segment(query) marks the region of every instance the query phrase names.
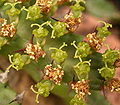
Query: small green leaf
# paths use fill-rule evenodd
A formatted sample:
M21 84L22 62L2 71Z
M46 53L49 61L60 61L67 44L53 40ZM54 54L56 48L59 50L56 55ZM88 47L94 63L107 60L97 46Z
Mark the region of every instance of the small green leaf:
M35 37L38 38L47 36L49 32L48 30L42 27L37 28L39 29L34 29L32 33L32 35L33 33Z
M66 28L66 24L62 22L55 22L53 26L53 32L54 32L52 36L50 37L53 38L58 37L58 38L62 36L67 32Z
M99 72L101 75L103 77L107 80L112 78L115 74L115 69L113 68L104 67L100 69L99 68Z
M36 5L32 5L34 6L30 6L28 9L27 19L26 17L26 19L35 20L41 18L42 16L40 7Z
M77 75L79 80L86 79L88 79L88 74L90 70L90 65L87 63L85 63L86 61L82 62L81 62L74 66L74 69ZM88 60L88 62L89 62L89 61Z
M116 50L108 49L110 50L106 50L104 54L102 55L103 59L103 61L109 64L109 65L113 65L115 61L119 58L119 52Z

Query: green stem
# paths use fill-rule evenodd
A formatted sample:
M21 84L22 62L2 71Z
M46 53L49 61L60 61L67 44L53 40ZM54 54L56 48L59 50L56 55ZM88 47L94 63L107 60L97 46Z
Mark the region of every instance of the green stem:
M35 93L38 94L38 92L34 90L33 85L32 85L30 89Z
M76 41L72 41L74 42L70 44L73 45L77 50L78 48L75 43L76 43Z
M8 73L9 71L12 66L12 64L8 66L6 70L7 70Z
M19 71L18 66L16 66L12 65L12 67L18 71L18 69Z
M79 56L77 56L78 50L76 50L74 58L79 58Z
M20 4L22 2L17 2L13 3L6 3L3 5L9 5L13 8L15 8L16 3L17 4Z
M83 62L80 56L79 58L80 62Z
M64 42L63 41L63 45L59 48L60 50L64 47L68 45Z
M49 25L53 30L53 27L50 23L52 22L48 21L46 22L44 22L44 23L40 25L38 24L32 24L31 27L35 26L35 25L39 27L39 28L44 26L45 25Z
M13 55L8 55L10 63L12 64L13 63L12 60Z
M107 63L105 61L105 67L108 67Z
M41 26L48 25L53 29L53 26L51 25L51 21L46 21L48 22L43 22L45 23L41 24Z
M36 101L35 99L36 103L39 103L38 99L39 101L39 94L36 95Z
M51 38L55 38L54 34L55 32L55 30L52 30L52 33Z
M38 26L40 29L41 25L37 24L31 24L31 27L36 26Z
M57 48L50 47L49 50L57 50Z
M24 6L20 9L23 10L24 10L28 12L28 9L24 8L26 7Z
M87 61L82 62L84 63L88 63L90 67L91 63L90 65L91 60Z

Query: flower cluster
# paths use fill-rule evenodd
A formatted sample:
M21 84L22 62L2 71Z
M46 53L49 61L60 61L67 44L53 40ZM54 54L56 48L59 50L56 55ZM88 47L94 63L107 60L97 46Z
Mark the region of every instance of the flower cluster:
M39 44L34 45L30 43L27 43L26 46L25 51L23 52L27 53L30 57L32 59L37 61L39 57L44 57L46 54L39 45Z
M107 80L112 78L115 74L115 68L111 67L113 68L107 67L103 67L100 69L98 69L100 74L101 74L101 76L105 78Z
M113 91L120 92L120 80L117 78L112 78L112 79L108 81L107 86L106 85L107 89L109 89L112 93Z
M58 48L54 48L52 47L48 49L50 50L54 50L51 55L51 58L55 60L56 62L61 63L68 57L66 56L68 56L66 51L60 50L64 47L68 45L64 43L63 44L58 50Z
M71 0L69 1L76 2L71 6L70 7L72 12L75 18L76 17L81 17L82 13L82 11L86 8L80 4L85 4L85 0Z
M90 64L91 60L87 61L83 61L82 59L86 57L92 53L91 50L91 48L89 44L85 42L79 42L77 46L76 45L74 40L73 43L70 44L73 45L76 49L75 55L74 58L79 58L80 62L74 66L74 70L76 74L78 79L80 80L74 83L74 81L71 85L72 89L74 89L77 94L75 96L71 101L71 104L79 104L77 103L85 104L85 102L83 100L86 94L89 94L90 96L89 88L89 84L88 75L90 71Z
M0 27L0 36L5 37L13 37L15 35L16 31L15 25L13 23L9 24L8 25L6 20L1 18L0 21L0 25L2 22L2 25Z
M31 6L27 9L24 7L21 9L27 11L28 12L27 15L26 19L35 20L40 18L44 15L41 14L41 10L39 6L38 5L35 5Z
M40 8L42 12L47 14L50 10L52 5L52 0L36 0L36 5L40 6Z
M55 38L58 37L58 38L62 36L66 33L67 33L67 31L66 27L67 27L65 23L63 22L58 22L60 21L56 22L53 24L53 29L51 38Z
M41 38L47 36L49 32L46 28L43 27L44 24L45 26L45 23L41 25L37 24L32 24L31 27L35 26L35 25L39 27L39 28L34 29L32 32L32 34L33 34L35 38ZM46 22L46 24L50 24L49 22Z
M97 37L96 33L91 33L93 34L88 34L87 36L88 42L92 49L96 50L94 51L99 51L101 48L103 44L103 40L101 38Z
M76 30L81 22L81 19L79 18L75 18L72 13L71 11L70 13L65 15L64 20L65 18L65 22L67 25L67 29L71 32L77 31Z
M50 91L54 88L55 84L60 85L61 80L62 82L62 77L64 74L64 72L61 68L59 64L58 67L54 68L53 69L52 64L48 65L46 65L44 71L44 75L43 79L45 80L43 80L35 85L35 86L37 89L37 91L33 89L33 84L31 87L32 90L36 95L37 93L36 98L36 102L39 103L38 99L39 95L41 95L45 97L48 97L50 93Z
M76 73L79 80L86 79L87 81L88 77L88 73L90 72L90 61L82 61L84 62L79 62L78 64L74 66L74 69Z
M88 43L84 42L79 42L77 46L75 45L75 41L72 41L74 42L70 44L73 45L76 49L76 50L74 58L79 58L80 57L81 58L86 57L91 54L91 48Z
M22 69L25 64L29 64L30 62L29 56L25 55L22 55L18 53L17 53L13 55L9 55L9 60L11 64L8 68L10 68L8 70L12 67L17 70L18 70Z
M105 51L106 52L102 54L103 60L105 62L109 65L114 65L115 61L119 58L119 52L120 51L116 50L109 49Z
M97 33L95 32L91 34L88 34L87 37L87 41L93 50L94 48L95 51L99 51L101 48L105 39L110 33L108 30L109 27L112 27L112 25L108 23L102 22L102 21L100 22L104 24L104 26L102 27L98 27L97 30L98 32Z
M100 74L102 74L100 75L106 79L106 80L110 79L114 76L115 72L115 66L114 65L116 61L119 57L119 51L110 49L109 49L105 51L106 52L102 54L102 59L105 64L105 67L103 67L100 69L98 69Z
M80 81L73 83L75 82L71 83L72 90L73 88L77 94L74 96L77 97L79 100L84 99L85 95L88 94L90 95L91 93L89 91L89 84L88 86L89 81L87 80L82 79L84 80Z
M5 5L10 5L12 7L10 9L6 11L6 15L7 14L10 16L15 16L19 15L21 11L19 9L15 8L16 5L22 3L20 2L17 2L13 3L5 3Z
M8 24L7 25L7 20L2 18L0 18L0 50L2 46L6 44L7 44L9 38L10 38L14 37L16 33L16 29L14 23Z
M99 51L104 44L105 39L110 33L108 29L112 27L112 25L108 23L101 21L104 26L97 27L95 32L87 34L86 40L81 41L81 38L78 36L73 36L81 21L82 12L85 8L84 3L85 5L85 0L38 0L34 1L30 0L15 0L15 3L11 0L11 4L4 0L1 1L2 5L10 5L5 7L6 15L4 13L0 14L3 16L5 15L8 19L9 25L6 20L0 17L0 49L11 37L13 40L13 44L18 41L20 41L21 46L24 46L23 49L18 49L17 51L13 51L14 54L9 55L10 66L6 70L5 72L0 74L0 83L5 83L8 79L8 73L11 67L17 70L23 69L24 66L30 63L34 65L33 63L37 65L41 65L43 69L43 76L41 80L33 88L32 84L31 89L36 95L36 102L39 103L39 95L46 97L48 97L50 93L54 87L58 87L63 88L62 84L63 85L69 86L74 90L76 94L71 101L69 105L86 105L85 99L86 95L90 95L90 89L94 89L94 86L98 87L97 89L101 89L100 87L104 85L112 92L115 91L120 91L120 81L113 77L115 73L115 68L120 66L120 50L107 49L102 55ZM69 11L64 15L62 19L58 19L53 17L55 12L59 7L63 6L63 4L69 6ZM28 43L24 45L24 38L28 39L30 34L31 36L31 40L27 41ZM74 77L73 81L68 85L67 81L70 81L72 77L69 73L73 73ZM20 31L18 30L17 35L15 37L16 32L16 28L19 29L20 28ZM29 28L27 33L24 27ZM21 31L22 27L24 31L21 35ZM59 43L64 43L59 47L58 49ZM100 61L100 67L96 61ZM34 59L36 62L30 62ZM26 32L28 36L24 36ZM73 72L69 71L69 70L73 69ZM62 81L64 75L65 80ZM43 66L43 61L46 66ZM95 83L100 80L100 83ZM42 60L38 58L43 57ZM67 46L67 49L63 48ZM75 52L72 56L72 54L75 50ZM94 64L97 64L96 68ZM51 60L53 62L50 64ZM69 75L69 78L66 77ZM4 6L3 9L4 11ZM77 40L77 45L76 43ZM70 45L71 42L71 47Z
M39 95L41 95L45 97L48 97L50 93L50 91L54 88L54 84L52 82L48 81L45 80L44 82L44 80L40 82L35 85L35 88L37 88L37 91L33 89L33 85L32 84L31 89L34 93L38 94L36 96L36 102L39 103L38 99L39 97Z
M60 85L61 80L62 82L62 77L64 74L64 72L59 65L57 68L53 68L51 64L46 66L45 67L44 72L45 76L44 74L44 79L47 80L45 79L53 81L55 84Z

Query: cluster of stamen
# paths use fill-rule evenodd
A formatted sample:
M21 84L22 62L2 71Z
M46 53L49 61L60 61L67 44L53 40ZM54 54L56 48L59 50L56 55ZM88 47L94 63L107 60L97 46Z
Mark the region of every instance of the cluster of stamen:
M57 68L53 68L51 64L49 65L47 65L44 70L45 76L44 74L44 79L50 80L54 82L55 84L60 85L61 80L62 82L62 77L64 74L64 72L59 65Z
M84 80L76 82L71 83L72 90L73 88L77 94L75 96L79 99L84 99L85 95L88 94L90 95L91 93L89 91L89 86L88 82L90 81L86 80L82 79Z
M67 29L71 32L77 31L76 30L81 22L80 18L76 18L72 16L74 15L71 13L70 13L66 15L65 15L64 19L65 17L65 22L67 25Z
M30 43L27 43L26 47L25 52L26 53L31 57L29 58L36 60L37 61L39 57L43 56L41 57L44 57L46 54L41 48L39 45L39 44L34 45Z
M7 21L4 19L0 18L0 36L5 37L13 37L15 34L16 33L16 29L14 25L12 24L14 23L8 24L7 25Z
M48 13L50 11L52 4L52 0L36 0L36 5L40 6L42 12L44 13Z
M99 51L101 48L103 44L103 39L97 37L96 34L97 33L91 33L93 34L88 34L87 37L87 41L91 47L92 48L96 51Z
M114 78L109 81L108 82L107 87L111 92L116 91L116 92L120 92L120 80L118 78Z

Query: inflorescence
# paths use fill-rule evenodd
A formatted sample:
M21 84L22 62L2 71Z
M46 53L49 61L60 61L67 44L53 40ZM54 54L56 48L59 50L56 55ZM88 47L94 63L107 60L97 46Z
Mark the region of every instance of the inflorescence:
M0 18L0 49L6 44L10 44L7 42L14 40L13 36L14 37L19 36L16 34L18 29L16 28L19 22L19 15L23 13L23 10L26 14L25 19L31 23L32 33L32 39L26 43L22 49L19 49L9 56L8 54L9 58L10 64L6 71L0 74L0 83L6 83L8 80L8 74L11 68L18 70L22 70L25 65L32 63L32 61L37 61L34 63L38 63L41 57L44 59L48 57L53 62L48 64L44 66L42 80L38 82L35 86L31 85L31 89L36 95L36 102L39 103L39 95L46 97L48 97L50 93L56 85L62 85L63 81L63 77L66 76L65 71L64 62L68 61L69 54L65 48L71 45L65 42L61 42L63 43L59 48L55 47L51 47L47 48L46 47L47 38L49 37L53 40L59 39L67 34L75 32L81 23L82 12L85 8L81 3L85 4L85 0L37 0L33 5L27 6L20 6L25 2L29 2L29 0L15 0L15 2L7 3L3 4L11 6L6 12L6 13L10 19L10 24L5 18ZM79 62L73 66L74 75L76 79L70 82L70 86L75 92L74 96L69 105L85 105L85 98L87 95L91 95L90 90L91 90L90 85L91 80L90 79L90 75L92 68L92 62L93 62L90 58L91 55L94 55L95 52L99 53L99 51L102 47L106 45L105 42L106 37L110 34L109 28L113 28L111 24L100 21L104 26L97 27L95 32L87 34L84 41L79 41L81 42L76 41L70 42L75 50L74 59L78 59ZM105 52L101 54L101 61L104 65L97 69L96 70L100 75L101 78L100 81L104 81L103 83L104 87L112 92L117 91L115 92L120 92L120 79L114 78L115 72L115 68L120 67L120 51L108 48ZM64 15L62 19L57 19L53 18L53 14L57 9L61 5L65 3L69 6L69 12ZM35 22L40 19L43 20L39 23ZM15 19L11 20L11 17ZM46 17L46 20L43 18ZM17 20L18 22L14 21Z

